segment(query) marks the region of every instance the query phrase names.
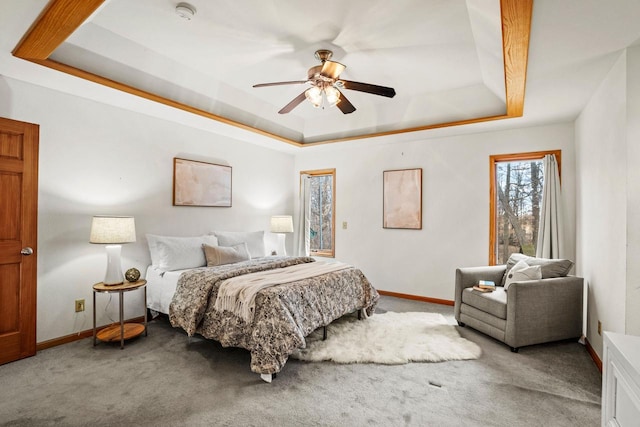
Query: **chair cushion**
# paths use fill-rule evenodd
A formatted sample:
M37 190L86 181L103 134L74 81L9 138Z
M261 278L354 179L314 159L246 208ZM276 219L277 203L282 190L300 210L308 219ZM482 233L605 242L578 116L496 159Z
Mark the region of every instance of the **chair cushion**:
M470 287L465 289L462 293L462 303L466 304L484 312L488 313L501 319L506 319L507 311L507 295L503 287L497 286L495 291L484 293L474 290Z
M504 287L506 281L506 277L511 269L520 261L523 260L530 266L534 266L538 265L541 266L542 279L567 276L574 264L573 261L565 259L551 259L531 257L523 254L515 253L512 253L509 258L506 265L506 270L501 283Z

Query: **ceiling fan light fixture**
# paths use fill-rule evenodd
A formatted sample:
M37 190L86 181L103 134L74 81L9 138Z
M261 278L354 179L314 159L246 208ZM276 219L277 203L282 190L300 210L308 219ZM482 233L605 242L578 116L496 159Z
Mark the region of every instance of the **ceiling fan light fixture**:
M182 2L175 7L175 13L180 17L186 20L190 20L195 16L196 12L196 8L192 5L188 3Z
M339 102L340 98L340 93L337 89L332 86L327 86L324 90L326 96L327 102L330 106L334 106L335 105Z
M313 86L305 91L305 95L306 99L310 101L316 108L320 107L322 103L322 90L316 86Z
M306 99L317 108L324 108L324 106L336 106L344 114L352 113L357 110L341 90L346 89L392 98L396 95L394 88L353 81L340 80L340 74L347 66L330 60L332 54L331 50L321 49L316 51L315 57L323 64L312 67L307 71L307 80L289 81L257 84L252 87L260 87L296 84L311 84L310 88L301 93L277 112L282 115L289 113Z

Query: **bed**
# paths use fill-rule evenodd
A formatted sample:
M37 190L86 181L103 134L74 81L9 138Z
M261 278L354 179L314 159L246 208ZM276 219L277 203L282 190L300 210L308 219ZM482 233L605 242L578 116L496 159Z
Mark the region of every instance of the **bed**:
M322 273L324 266L311 257L251 256L250 259L211 267L177 268L170 270L159 268L158 262L147 269L148 308L167 314L172 325L184 329L189 336L198 334L208 339L216 340L226 347L239 347L249 350L251 355L251 370L259 374L263 380L270 382L274 375L282 370L290 354L296 349L305 347L305 337L315 330L346 314L361 310L367 316L373 313L379 297L378 293L360 270L352 266L329 267L327 272ZM238 283L248 281L254 282L262 275L276 275L303 268L322 272L315 275L264 287L255 293L254 302L250 317L225 309L215 308L221 288L234 281ZM177 262L173 267L185 266ZM251 255L262 255L259 251Z

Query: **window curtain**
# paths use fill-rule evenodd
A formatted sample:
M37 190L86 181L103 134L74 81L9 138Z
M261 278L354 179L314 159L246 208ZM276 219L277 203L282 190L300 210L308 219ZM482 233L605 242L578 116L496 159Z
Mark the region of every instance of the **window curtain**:
M297 233L297 238L295 247L295 251L298 256L309 256L310 252L310 175L305 174L301 174L300 183L300 197Z
M544 156L544 179L543 196L538 235L536 254L537 257L546 258L562 258L566 249L564 238L564 219L562 207L561 189L559 175L558 167L555 155L550 154Z

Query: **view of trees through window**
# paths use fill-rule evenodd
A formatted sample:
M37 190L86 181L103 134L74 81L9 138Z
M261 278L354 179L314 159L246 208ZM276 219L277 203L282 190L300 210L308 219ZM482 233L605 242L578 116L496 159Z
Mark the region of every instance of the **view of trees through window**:
M505 161L495 163L495 184L497 203L495 226L496 237L495 242L496 264L504 264L512 253L521 253L535 257L544 181L544 170L542 158L524 161Z
M312 175L310 179L310 252L320 255L326 255L333 256L334 250L333 246L334 208L334 172L328 174L316 175Z

